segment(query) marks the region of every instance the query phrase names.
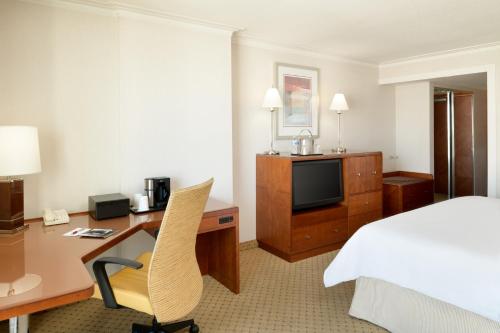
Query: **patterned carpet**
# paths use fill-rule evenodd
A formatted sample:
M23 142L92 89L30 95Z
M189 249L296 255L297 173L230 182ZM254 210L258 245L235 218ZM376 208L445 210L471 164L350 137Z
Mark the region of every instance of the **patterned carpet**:
M236 296L209 276L204 278L204 294L201 302L190 317L194 318L202 332L303 332L369 333L386 331L372 324L349 317L348 312L354 289L354 284L350 282L328 289L324 288L322 282L323 271L336 254L332 252L291 264L258 248L241 251L241 293ZM105 309L99 300L90 300L30 316L30 333L86 332L90 333L113 332L129 332L132 322L149 323L152 319L147 315L127 309L113 310ZM0 332L8 332L6 322L1 322Z

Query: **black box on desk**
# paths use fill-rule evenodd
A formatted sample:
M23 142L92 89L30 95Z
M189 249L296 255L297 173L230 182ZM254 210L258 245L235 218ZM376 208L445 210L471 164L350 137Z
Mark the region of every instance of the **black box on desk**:
M100 195L93 196L89 196L88 201L88 205L89 213L94 219L99 220L117 217L126 216L129 214L130 206L130 199L124 195L117 193L112 194Z

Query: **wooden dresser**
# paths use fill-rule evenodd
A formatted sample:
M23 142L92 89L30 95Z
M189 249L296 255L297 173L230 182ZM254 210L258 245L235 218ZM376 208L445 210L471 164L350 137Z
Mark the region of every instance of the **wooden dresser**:
M256 206L257 240L260 247L288 261L292 262L340 248L355 231L365 224L380 219L382 215L382 152L364 152L360 153L334 154L311 156L298 156L282 155L278 156L256 155ZM294 162L327 159L341 159L343 172L344 200L337 204L297 211L292 210L292 167Z

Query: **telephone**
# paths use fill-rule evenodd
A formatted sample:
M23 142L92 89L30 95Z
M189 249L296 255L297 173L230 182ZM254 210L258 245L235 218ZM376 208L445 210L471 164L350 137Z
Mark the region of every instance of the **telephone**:
M45 209L43 213L43 218L44 224L48 226L53 225L68 223L70 219L67 212L63 209L59 210L55 210Z

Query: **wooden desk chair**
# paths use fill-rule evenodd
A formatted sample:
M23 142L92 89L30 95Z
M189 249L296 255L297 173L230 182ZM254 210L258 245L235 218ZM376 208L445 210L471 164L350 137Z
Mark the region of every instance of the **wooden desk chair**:
M123 306L154 315L152 326L132 324L132 332L136 333L149 332L174 332L183 328L189 327L191 333L195 333L200 330L193 320L188 320L176 322L191 312L199 302L202 294L203 282L195 254L195 248L197 232L213 181L211 178L208 182L188 188L172 191L153 252L140 255L135 261L121 258L110 257L100 258L93 265L98 287L93 297L103 299L105 306L109 308L117 308ZM105 269L105 264L119 264L127 267L108 278ZM160 323L171 323L165 325Z

